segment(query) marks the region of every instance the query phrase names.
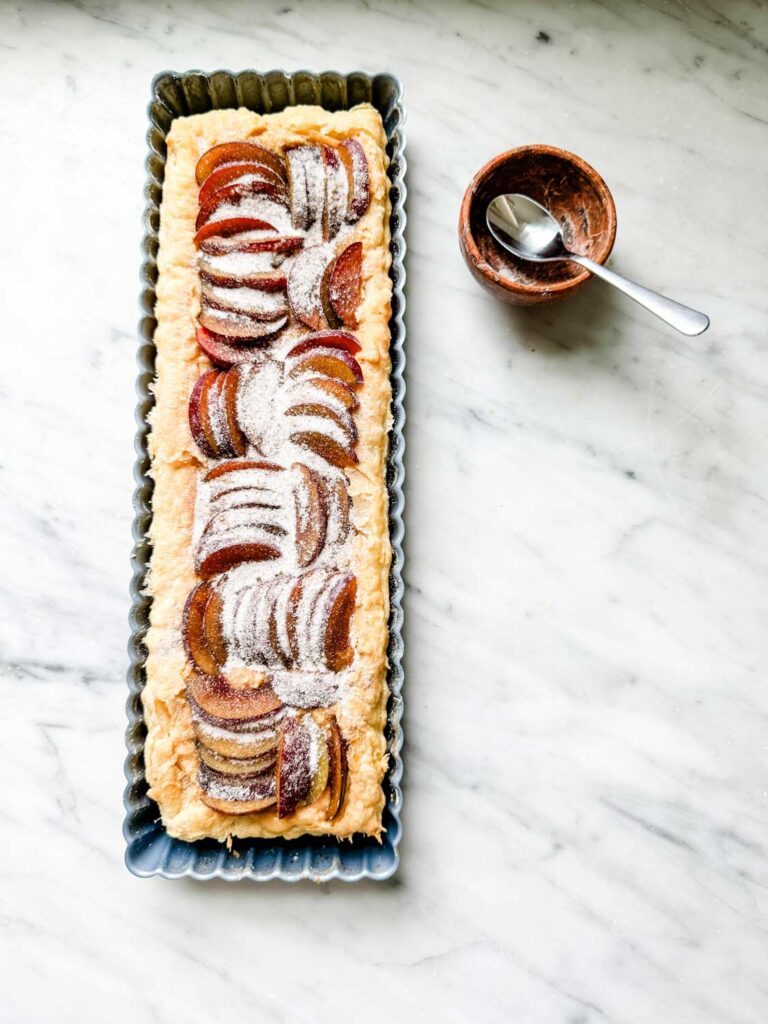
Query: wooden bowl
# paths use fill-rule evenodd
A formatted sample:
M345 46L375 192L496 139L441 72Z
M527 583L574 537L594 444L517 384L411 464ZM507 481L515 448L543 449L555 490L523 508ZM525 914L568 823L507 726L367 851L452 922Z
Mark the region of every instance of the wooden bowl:
M475 175L463 198L459 224L460 247L468 268L479 283L495 296L511 304L527 306L562 300L580 289L592 277L588 271L569 261L539 264L519 259L500 247L489 233L485 220L488 203L498 194L522 192L549 209L561 225L566 246L603 264L611 253L616 233L616 210L611 193L600 175L582 159L570 152L546 145L529 145L512 149L493 158Z

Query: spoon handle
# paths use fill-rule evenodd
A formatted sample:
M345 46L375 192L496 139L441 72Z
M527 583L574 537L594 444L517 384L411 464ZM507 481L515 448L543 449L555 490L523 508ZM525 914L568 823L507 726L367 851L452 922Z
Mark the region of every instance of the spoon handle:
M571 254L570 259L589 270L594 274L609 283L684 335L693 336L701 334L710 326L710 320L706 315L629 280L584 256Z

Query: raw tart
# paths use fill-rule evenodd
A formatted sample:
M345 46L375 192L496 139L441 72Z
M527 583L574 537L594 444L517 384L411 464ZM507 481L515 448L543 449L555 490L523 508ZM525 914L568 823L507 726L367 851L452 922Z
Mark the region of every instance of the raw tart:
M153 550L147 582L151 604L143 701L148 732L145 749L147 779L168 833L179 839L321 835L380 835L384 795L388 576L390 563L385 472L390 411L389 325L391 300L387 158L381 117L370 105L332 114L318 107L293 107L272 116L231 109L176 119L170 130L160 218L155 342L157 353L149 447L154 488L149 534ZM282 465L282 498L307 477L320 478L324 498L343 479L351 503L349 531L341 536L338 507L324 518L325 548L314 566L306 542L306 507L290 526L259 526L281 536L277 552L238 564L227 548L223 564L201 560L200 549L210 532L210 494L219 466L235 466L237 454L251 466ZM233 738L260 688L275 687L280 708L267 723L280 737L274 767L267 752L230 762L264 783L298 748L295 723L315 745L307 756L313 778L302 788L301 772L285 773L280 801L242 814L255 792L249 782L220 789L210 781L233 752L220 744L217 753L200 746L200 708L189 693L224 699L224 714L205 718L203 735ZM228 639L230 652L244 592L253 608L270 607L271 664L230 660L201 675L188 639L189 601L203 587L216 592L218 605L232 607L219 615L217 639ZM281 595L283 620L297 590L290 582L311 575L342 582L355 600L348 631L337 645L325 638L325 664L301 665L298 652L313 645L296 639L296 622L274 626ZM211 220L254 214L254 203L284 203L289 222L240 234L222 229L223 245L201 254L200 220L212 190L195 178L201 156L226 143L246 143L222 160L220 209ZM269 411L230 427L245 434L234 447L223 406L210 398L204 424L190 415L190 397L206 372L223 396L232 371L242 385L253 376L252 402ZM240 286L244 263L229 253L231 239L266 239L275 234L304 237L301 249L275 261L274 275L258 263L257 300ZM326 157L326 175L335 173L334 152L350 174L345 220L326 186L322 223L307 224L304 188L311 202L318 152ZM274 395L325 377L331 376L330 421L297 415ZM240 364L217 360L220 373L200 345L201 320L212 321L226 330L267 323L265 338L225 338L203 327L202 338L241 346L249 358ZM248 158L248 144L254 144L284 159L286 174L262 175L275 187L261 192L260 176L225 169ZM348 384L358 403L348 414L340 407L331 369L352 362L363 377ZM289 433L291 428L321 421L338 444L328 455L327 443L308 442L315 432ZM328 309L328 273L322 273L323 298L317 303L318 265L327 262L342 280ZM344 758L346 779L340 807L331 780L334 759ZM361 153L367 166L366 203L353 183ZM342 356L324 346L333 334L354 338ZM275 391L260 367L278 365L282 390ZM238 652L261 650L240 628ZM341 437L355 443L352 457L338 456ZM359 277L356 288L343 288L355 259ZM311 252L290 287L291 269L310 248ZM222 536L251 537L242 523ZM244 467L250 483L269 470ZM204 278L212 267L237 279ZM265 545L246 545L235 550L264 552ZM237 298L249 312L231 312ZM290 791L298 776L298 806ZM226 697L236 698L231 719ZM285 661L275 668L274 651Z

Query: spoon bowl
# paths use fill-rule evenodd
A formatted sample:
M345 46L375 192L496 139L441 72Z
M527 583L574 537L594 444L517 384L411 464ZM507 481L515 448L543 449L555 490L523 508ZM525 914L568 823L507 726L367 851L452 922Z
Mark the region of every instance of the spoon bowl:
M497 195L522 193L547 207L562 226L565 240L574 250L585 253L598 262L604 262L611 252L616 234L616 211L609 189L597 171L575 154L552 146L538 144L518 147L497 155L479 170L465 192L459 220L459 238L462 254L472 275L481 286L506 303L527 306L551 303L573 295L586 285L592 275L572 262L535 262L518 258L499 245L489 230L486 219L486 207Z
M494 198L488 206L486 214L487 227L496 241L520 258L536 262L553 262L569 258L564 242L560 225L544 206L527 196L520 194L504 194Z
M569 262L584 268L613 286L673 328L688 336L696 336L704 332L711 324L707 315L625 278L566 245L560 225L546 207L524 194L502 194L493 198L486 208L486 221L489 232L498 244L517 258L536 263Z

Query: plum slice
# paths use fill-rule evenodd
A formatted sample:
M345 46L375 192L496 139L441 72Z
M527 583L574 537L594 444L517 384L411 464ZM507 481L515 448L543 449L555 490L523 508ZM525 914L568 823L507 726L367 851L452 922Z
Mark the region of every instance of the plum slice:
M207 578L223 573L236 566L246 562L268 561L277 559L282 555L278 546L262 541L239 541L237 531L232 531L223 531L217 535L215 545L212 550L204 550L196 560L195 569L198 575Z
M327 737L329 764L329 775L327 816L330 821L334 821L339 815L343 807L346 794L348 778L348 767L347 744L342 734L335 716L331 715L327 730Z
M325 504L328 511L328 520L327 543L332 544L342 543L348 535L351 527L351 502L347 485L344 479L338 477L333 479L321 478L324 495Z
M283 467L277 464L266 461L256 460L247 460L234 459L223 463L215 467L208 472L205 477L205 481L209 482L230 473L251 470L262 470L272 472L283 472Z
M347 173L349 182L347 219L350 223L356 221L367 212L370 201L370 181L366 156L362 146L357 139L349 138L342 142L338 151Z
M208 269L203 265L200 269L200 276L202 281L219 287L235 289L244 287L269 292L284 291L287 285L287 275L277 270L236 275Z
M268 323L285 317L288 311L285 293L278 291L264 290L241 286L233 288L222 287L203 280L202 289L203 305L219 311L241 314L258 321Z
M242 363L252 363L263 359L264 353L263 343L256 339L252 339L257 342L256 347L243 343L244 339L239 339L239 344L235 345L231 343L231 339L226 338L199 325L196 331L197 344L213 363L219 366L227 367Z
M264 237L269 232L277 233L274 225L262 219L250 217L232 217L205 224L197 230L193 240L196 247L201 248L206 252L211 251L210 247L206 248L203 243L214 238L225 239L245 233L248 233L250 239L254 241ZM252 238L251 233L259 233L256 239Z
M333 330L315 332L308 336L288 352L288 357L296 357L316 347L331 348L342 350L354 356L360 351L361 347L353 335L345 331Z
M357 591L357 581L353 574L339 572L329 588L329 593L324 602L326 618L324 652L326 665L332 671L340 671L351 664L354 654L349 637L351 617L354 610Z
M320 393L317 400L322 402L330 399L338 403L348 411L352 412L358 408L359 404L356 394L352 387L335 378L322 376L320 377L311 377L302 379L295 387L311 389Z
M293 582L287 605L287 631L294 663L298 666L311 660L307 655L308 638L306 632L316 605L327 579L327 573L319 569L306 572Z
M226 719L235 725L239 722L248 722L256 728L260 720L266 720L282 707L282 703L269 682L264 682L261 678L252 680L255 685L235 685L233 681L221 675L211 677L192 672L187 682L187 692L202 712L216 719Z
M363 382L363 376L361 368L355 358L343 350L327 349L323 347L314 347L291 361L289 372L290 377L296 377L307 372L316 372L328 377L337 379L352 388L358 388Z
M237 416L237 402L241 379L241 372L239 367L235 366L224 373L225 381L221 398L224 407L224 411L233 454L237 456L242 456L246 454L247 446L247 440L240 427Z
M288 278L287 289L288 302L293 313L301 322L314 330L318 330L323 326L325 321L320 289L323 276L333 255L332 248L324 244L305 248L295 259Z
M259 178L254 178L248 181L232 183L214 191L200 207L196 218L195 229L198 233L210 221L213 215L219 207L226 204L237 206L244 200L258 196L264 196L283 205L287 205L287 193L284 186Z
M313 452L331 465L341 468L348 468L358 463L357 455L352 448L346 447L327 435L319 431L306 431L295 431L289 436L292 442Z
M226 380L224 373L217 372L215 380L208 392L206 406L213 444L218 457L224 457L233 456L235 453L232 447L226 417L223 400L223 391Z
M197 746L197 753L200 761L215 771L225 775L238 776L258 774L274 766L276 759L276 747L254 757L235 757L224 755L212 750L198 741Z
M279 600L283 589L282 584L272 595L271 608L268 617L268 623L267 627L270 650L274 661L285 669L292 668L292 659L289 652L285 651L280 639L280 630L278 619Z
M300 803L304 802L309 794L312 784L312 737L306 726L298 718L287 718L281 724L278 744L276 768L277 812L280 818L288 817L295 812Z
M345 248L337 257L330 272L328 286L328 299L335 314L344 325L353 328L357 327L357 310L361 301L362 289L362 260L363 248L361 242L354 242Z
M228 655L225 642L222 634L221 619L223 608L223 600L220 593L214 588L207 601L203 612L202 623L203 636L208 649L216 664L222 665L226 663Z
M300 147L301 157L305 165L308 211L310 225L323 222L326 197L326 175L321 146L309 145Z
M228 309L221 309L213 305L204 296L198 322L207 329L225 337L231 343L256 341L279 332L287 324L287 316L282 316L273 320L262 319L252 314Z
M242 141L219 144L211 148L200 157L196 166L195 174L198 185L202 184L209 175L218 167L225 164L232 164L245 162L261 164L273 170L284 181L286 176L284 161L281 156L255 143Z
M286 163L290 205L293 225L299 230L306 230L309 226L309 215L306 174L306 169L298 147L286 151Z
M204 227L196 238L203 232L210 232L198 244L202 252L209 255L225 255L235 252L255 253L270 252L277 254L290 254L301 248L305 242L303 236L273 234L268 234L260 229L237 228L233 225L244 223L244 219L214 221ZM212 230L218 225L232 226L232 230L226 234Z
M318 417L326 419L335 424L346 437L350 446L354 446L358 440L357 429L352 416L348 414L343 414L326 404L318 403L300 403L286 409L285 416L310 417Z
M332 240L338 233L346 217L348 210L348 196L349 188L347 172L336 150L332 146L324 145L322 151L325 174L325 197L322 220L323 236L326 241Z
M324 546L328 521L327 506L320 475L301 463L295 463L292 467L294 478L293 492L296 518L295 539L297 564L302 567L310 565L317 557Z
M190 396L188 411L190 431L195 442L202 453L209 458L215 458L218 454L210 423L208 412L208 397L210 390L218 375L218 370L212 370L205 373L197 380Z
M285 175L281 176L271 168L264 164L251 162L240 162L231 164L224 164L211 172L200 187L198 198L199 206L204 205L214 192L227 185L254 177L270 182L285 189Z
M339 328L343 326L343 322L336 312L331 302L330 295L330 284L332 276L336 263L336 257L326 267L321 279L319 290L320 301L324 318L326 322L331 329Z
M274 772L271 768L254 775L233 778L226 774L213 770L202 762L199 766L198 778L203 794L203 802L212 809L228 814L250 814L274 805L276 785Z
M223 664L217 661L209 647L204 630L204 616L208 602L213 592L211 584L206 581L197 585L188 598L184 609L182 631L186 653L190 660L201 672L210 677L217 676Z

